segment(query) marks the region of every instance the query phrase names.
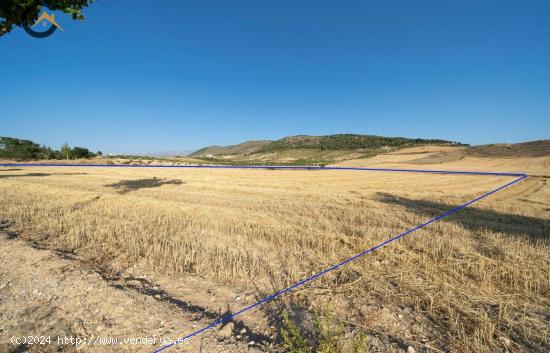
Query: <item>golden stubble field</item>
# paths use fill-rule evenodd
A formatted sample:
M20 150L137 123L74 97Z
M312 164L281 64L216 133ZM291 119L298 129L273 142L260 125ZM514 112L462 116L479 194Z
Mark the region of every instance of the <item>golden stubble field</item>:
M0 218L9 230L32 242L85 255L105 272L115 273L138 262L162 276L174 279L195 276L205 279L213 286L222 285L269 294L310 275L510 181L512 177L470 176L347 171L310 171L197 169L50 167L0 167ZM345 324L370 334L411 340L433 351L481 352L510 351L545 351L549 348L550 282L549 221L550 193L545 176L537 176L526 180L446 219L436 223L318 280L284 299L288 305L312 310L330 307Z

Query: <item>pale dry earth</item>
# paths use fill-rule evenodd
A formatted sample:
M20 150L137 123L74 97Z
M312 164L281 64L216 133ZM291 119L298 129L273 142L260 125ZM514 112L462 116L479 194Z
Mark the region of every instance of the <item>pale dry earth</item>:
M374 167L397 168L409 167L415 169L436 169L453 170L476 171L506 172L525 173L535 176L549 176L550 170L550 156L530 157L478 157L466 155L467 148L438 146L424 146L420 147L409 148L378 155L372 158L356 159L341 162L335 165L341 166L360 167Z
M162 347L160 343L153 343L147 339L164 339L166 343L211 323L213 319L204 311L172 298L146 277L127 274L118 279L106 277L91 267L81 263L71 255L30 246L24 241L12 238L8 234L0 233L0 308L0 352L151 352ZM190 339L187 344L180 344L167 351L189 352L260 352L251 344L253 333L248 329L239 340L215 331L208 332L195 339ZM43 344L25 345L12 344L14 338L22 339L31 335L41 337ZM72 337L89 340L81 343L59 342L58 337L63 339ZM200 295L200 290L192 288L196 295ZM52 342L48 344L45 337L50 337ZM234 328L238 332L247 328ZM123 339L136 339L133 343Z

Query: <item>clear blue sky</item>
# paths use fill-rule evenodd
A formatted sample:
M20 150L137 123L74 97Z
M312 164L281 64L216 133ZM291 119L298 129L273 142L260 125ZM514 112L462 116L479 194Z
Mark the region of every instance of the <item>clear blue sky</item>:
M298 134L356 133L458 140L473 144L550 139L550 1L470 1L466 0L402 1L281 1L98 0L86 11L87 21L80 23L58 14L58 20L65 29L44 40L30 37L21 28L0 39L0 135L26 138L58 148L63 142L113 153L131 153L187 150L214 144L230 144L252 139L272 139Z

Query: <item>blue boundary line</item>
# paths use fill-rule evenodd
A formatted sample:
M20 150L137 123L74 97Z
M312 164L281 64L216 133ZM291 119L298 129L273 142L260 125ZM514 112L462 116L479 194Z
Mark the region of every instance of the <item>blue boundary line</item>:
M427 173L440 174L484 175L501 176L527 176L523 173L501 172L460 171L444 170L405 169L381 168L355 167L340 167L328 166L324 167L318 166L247 166L237 165L233 166L223 165L168 165L126 164L71 164L49 163L6 163L0 165L0 167L109 167L132 168L170 168L193 169L261 169L302 170L345 170L368 171L397 172Z
M256 307L271 301L280 296L322 276L366 255L375 251L386 245L398 240L405 236L453 214L472 204L485 198L497 192L513 185L528 177L528 175L523 173L459 171L433 170L401 169L371 168L337 167L326 167L270 166L179 166L145 165L79 164L45 164L39 163L33 164L13 163L11 164L0 164L0 167L23 167L27 166L52 167L103 167L174 168L207 168L230 169L279 169L302 170L347 170L370 171L399 172L427 173L444 174L456 174L502 176L512 176L517 178L510 182L486 193L474 199L456 207L446 212L404 232L388 239L377 245L369 249L359 253L316 274L300 281L286 288L272 294L240 310L233 314L216 321L177 340L154 351L153 353L158 353L183 342L201 333L224 323Z

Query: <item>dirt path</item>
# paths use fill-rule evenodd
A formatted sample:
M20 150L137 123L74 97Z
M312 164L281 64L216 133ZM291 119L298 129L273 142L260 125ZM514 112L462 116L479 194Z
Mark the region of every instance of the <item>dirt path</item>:
M159 342L152 344L146 340L175 339L183 333L189 333L214 321L209 317L205 317L204 312L192 307L185 309L178 300L166 297L166 293L154 286L149 290L142 290L149 280L143 277L107 280L69 255L32 247L25 241L0 233L0 352L121 352L152 352L163 345ZM221 330L215 329L194 338L186 345L181 344L164 352L266 352L251 341L242 328L235 326L231 333L231 324ZM21 343L27 336L44 336L41 340L44 344L25 345L11 343L17 337ZM86 341L78 345L59 341L58 336L62 339L78 338ZM45 343L49 336L51 343ZM240 330L243 334L236 338Z

